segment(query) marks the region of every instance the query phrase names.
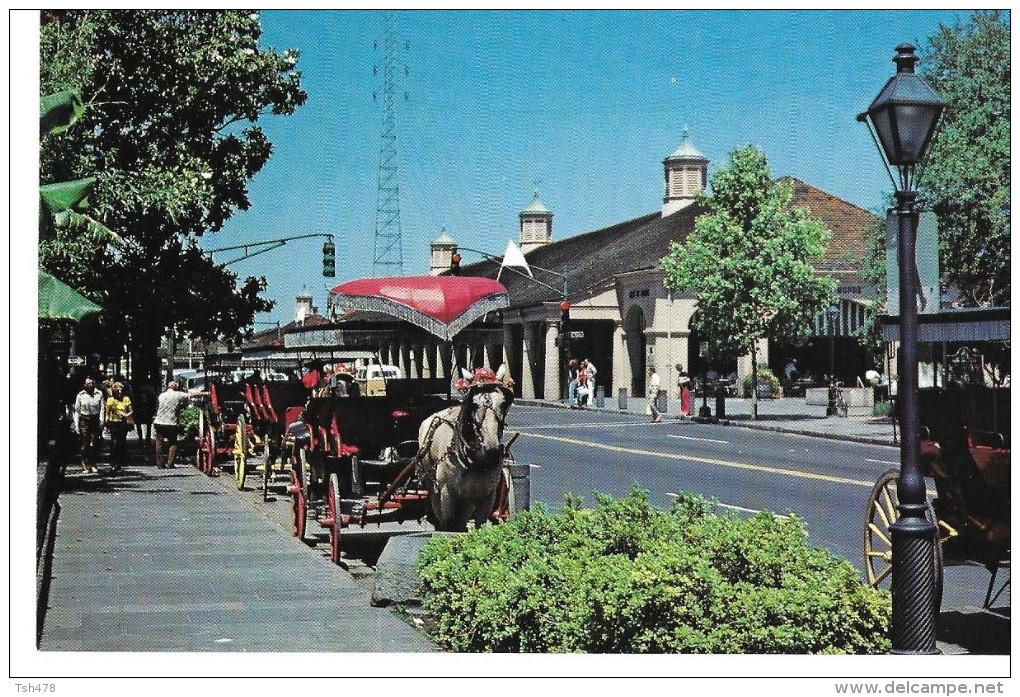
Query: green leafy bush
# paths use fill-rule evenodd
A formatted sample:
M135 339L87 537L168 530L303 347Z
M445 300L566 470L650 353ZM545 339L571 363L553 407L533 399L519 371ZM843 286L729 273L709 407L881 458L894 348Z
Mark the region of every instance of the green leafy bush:
M892 406L894 404L890 401L879 401L874 404L873 409L873 416L887 416L891 415L893 411Z
M704 498L684 494L668 512L651 507L646 492L636 489L618 500L597 493L595 508L582 508L578 499L568 498L565 509L554 516L541 508L520 514L503 525L482 527L465 535L436 537L428 542L418 560L423 607L434 623L433 638L448 649L464 652L711 653L861 654L886 652L891 603L888 593L867 588L849 562L807 545L803 522L793 516L777 518L766 512L746 520L733 514L714 515Z
M200 408L193 405L188 405L182 410L179 417L179 427L182 440L189 443L198 436L199 410Z
M757 371L758 383L760 387L759 391L759 396L763 396L766 392L760 386L767 385L771 395L777 398L780 394L781 385L779 380L767 367L759 366ZM751 386L752 376L749 374L743 377L741 381L741 396L746 397L751 397Z

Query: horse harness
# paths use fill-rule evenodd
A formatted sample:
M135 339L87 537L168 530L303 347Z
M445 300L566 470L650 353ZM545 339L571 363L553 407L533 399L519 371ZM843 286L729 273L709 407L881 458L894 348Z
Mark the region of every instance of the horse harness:
M464 470L470 469L469 465L472 461L468 452L468 440L460 427L460 418L456 422L437 414L433 418L423 443L415 457L417 461L416 468L420 470L420 465L425 459L425 454L431 449L435 433L440 425L445 424L451 428L453 435L451 442L447 449L447 457L451 462L455 462ZM501 439L505 424L506 413L500 414L494 406L491 392L482 393L482 401L479 407L482 417L469 419L475 441L480 436L480 432L488 411L493 411L497 422L499 439ZM420 472L431 479L435 474ZM461 409L469 406L466 400Z

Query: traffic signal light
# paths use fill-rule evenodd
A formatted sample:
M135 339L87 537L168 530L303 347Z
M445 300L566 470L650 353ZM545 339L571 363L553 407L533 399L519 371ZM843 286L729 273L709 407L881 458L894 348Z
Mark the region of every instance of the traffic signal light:
M322 276L331 278L335 277L335 253L336 249L331 237L325 243L322 250L323 258L323 267Z
M461 256L455 247L451 256L450 270L450 274L456 276L460 276L460 268Z
M560 325L560 335L564 340L564 345L566 345L566 341L569 337L570 325L570 304L565 300L560 303L561 312Z

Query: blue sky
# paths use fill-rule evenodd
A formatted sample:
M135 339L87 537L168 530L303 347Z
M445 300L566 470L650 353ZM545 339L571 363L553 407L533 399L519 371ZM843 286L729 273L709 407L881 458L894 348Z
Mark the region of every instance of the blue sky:
M967 15L956 11L457 11L398 11L401 69L397 110L404 274L426 273L428 245L443 230L465 246L501 254L508 239L517 239L518 213L530 203L536 183L541 201L554 213L554 239L561 239L652 212L662 207L662 159L675 150L687 126L694 144L718 167L733 149L750 142L764 148L775 176L793 175L864 208L878 211L891 186L865 126L854 121L893 72L894 46L906 40L922 48L941 22L951 24ZM372 45L384 32L382 11L263 11L263 46L298 49L308 102L290 117L268 117L261 122L274 146L273 157L250 184L251 210L236 213L221 232L203 237L206 249L320 231L334 233L337 246L337 280L321 277L321 240L310 238L230 266L241 276L266 275L277 308L259 321L292 320L295 295L306 286L322 309L327 289L336 282L375 275L372 265L381 130L382 78L372 73L383 57ZM223 251L213 258L227 262L237 254Z
M541 201L554 213L554 240L576 235L661 208L663 159L678 146L686 125L695 145L718 166L734 148L751 142L765 149L775 176L793 175L864 208L878 210L891 187L866 128L854 120L893 72L894 46L907 40L922 48L940 24L967 18L955 11L719 11L549 12L432 11L397 13L397 29L402 39L397 57L409 72L399 71L397 117L404 273L425 273L428 245L443 229L462 245L500 254L509 239L517 239L518 212L530 203L536 180ZM371 275L381 129L382 80L372 70L383 58L372 42L384 35L383 15L378 11L264 11L264 46L299 49L308 101L294 116L264 120L275 154L251 184L252 210L236 214L221 233L203 238L208 247L315 232L334 232L337 244L337 282ZM266 275L278 309L262 320L290 321L296 295L305 285L322 307L330 280L320 276L320 240L305 240L232 266L238 273Z

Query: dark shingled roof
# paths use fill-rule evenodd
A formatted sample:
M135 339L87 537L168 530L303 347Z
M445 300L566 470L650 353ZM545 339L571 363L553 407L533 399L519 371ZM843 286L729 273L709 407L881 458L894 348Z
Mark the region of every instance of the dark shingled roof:
M529 264L561 273L567 277L568 294L572 301L590 297L612 286L614 277L622 273L658 268L662 258L668 254L671 242L683 242L693 230L696 217L706 211L702 205L695 203L665 217L659 211L611 226L544 245L525 255ZM864 232L867 226L878 219L873 214L793 177L785 177L778 180L793 184L793 205L808 207L813 217L823 222L833 233L827 252L816 266L820 270L851 270L858 267L865 254L866 242ZM520 308L559 300L561 295L511 271L504 271L499 278L509 291L511 308ZM488 260L461 267L462 275L495 278L499 270L498 264ZM562 286L562 279L539 270L532 270L536 280L558 289Z
M704 210L696 204L665 217L657 212L594 231L547 244L526 254L528 263L566 275L569 298L575 300L592 296L610 287L615 276L622 273L657 268L668 253L670 242L684 240L694 227L694 218ZM559 294L511 271L504 271L499 278L509 291L511 307L525 307L561 299ZM490 260L463 267L462 274L495 278L500 267ZM562 286L562 279L540 270L532 270L536 280L558 289Z

